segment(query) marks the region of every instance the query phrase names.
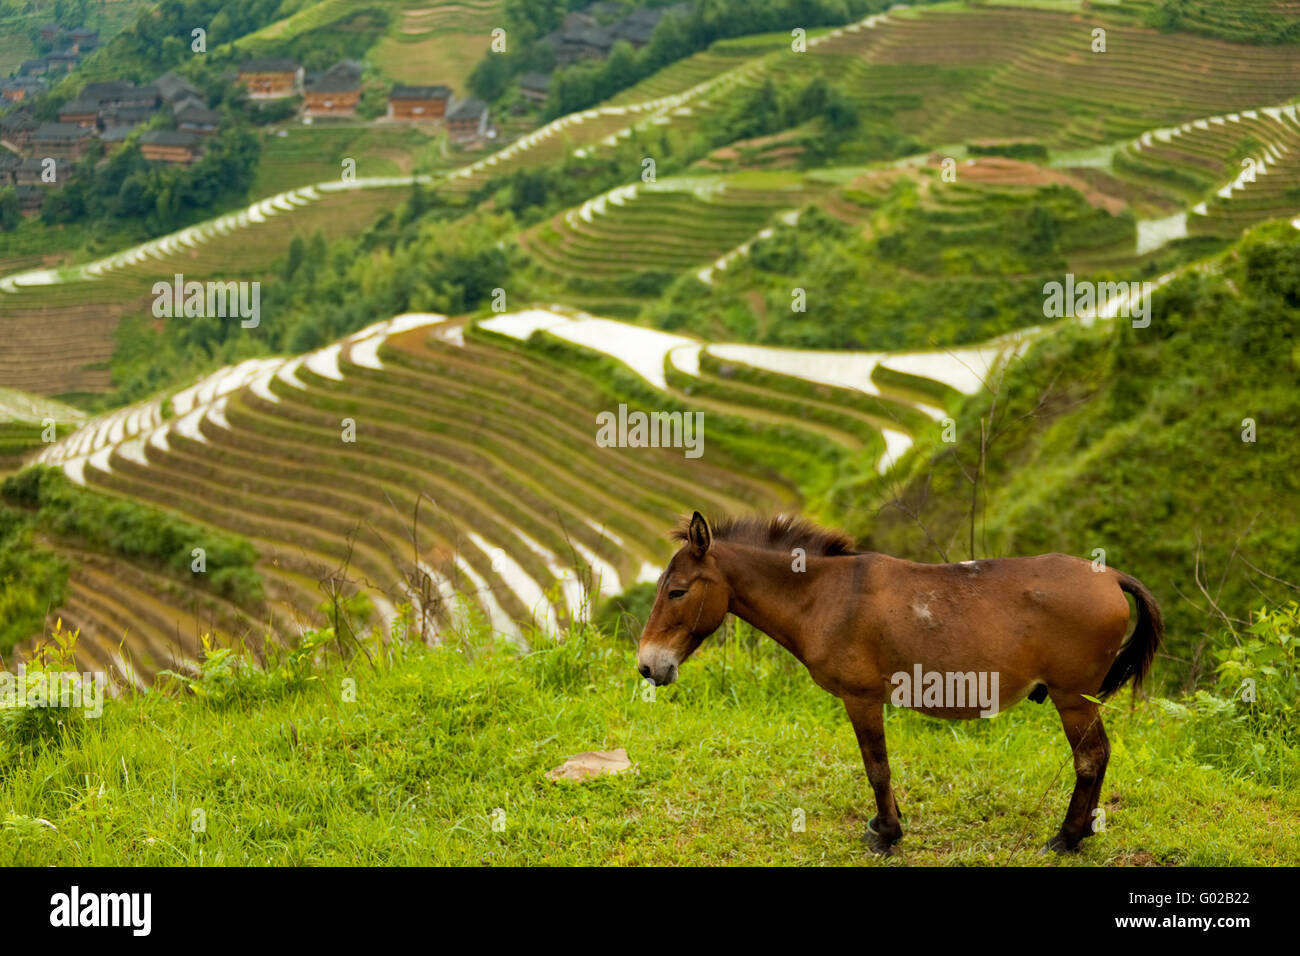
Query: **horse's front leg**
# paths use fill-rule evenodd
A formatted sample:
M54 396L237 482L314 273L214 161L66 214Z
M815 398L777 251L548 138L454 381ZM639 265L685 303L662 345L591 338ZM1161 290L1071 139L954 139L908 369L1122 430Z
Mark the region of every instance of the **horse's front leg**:
M878 814L868 823L868 832L861 838L873 851L885 855L891 854L893 844L901 838L902 833L896 802L892 793L883 719L883 700L878 698L858 697L845 697L844 702L857 738L868 778L874 791Z

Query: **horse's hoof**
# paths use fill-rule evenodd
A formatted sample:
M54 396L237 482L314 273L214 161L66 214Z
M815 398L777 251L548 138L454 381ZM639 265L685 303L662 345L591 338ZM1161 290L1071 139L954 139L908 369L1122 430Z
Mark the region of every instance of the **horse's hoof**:
M1078 842L1071 843L1058 833L1049 840L1042 848L1039 853L1040 856L1044 856L1050 851L1054 852L1059 855L1063 855L1067 853L1077 853L1081 851Z
M890 840L880 834L877 829L877 818L873 817L868 823L867 830L859 840L870 850L877 855L888 856L893 855L893 846L894 840Z

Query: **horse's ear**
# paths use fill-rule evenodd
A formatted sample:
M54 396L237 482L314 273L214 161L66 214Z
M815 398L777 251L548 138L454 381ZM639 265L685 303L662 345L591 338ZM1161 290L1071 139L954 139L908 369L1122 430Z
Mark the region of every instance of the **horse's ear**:
M688 532L688 540L695 558L703 558L710 548L712 541L712 533L705 518L697 511L693 513Z

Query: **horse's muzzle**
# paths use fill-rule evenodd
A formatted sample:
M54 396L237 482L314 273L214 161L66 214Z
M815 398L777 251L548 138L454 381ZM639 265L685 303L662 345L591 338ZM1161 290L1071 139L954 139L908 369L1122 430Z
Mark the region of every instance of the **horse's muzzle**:
M643 652L638 658L638 670L642 677L649 680L655 685L660 686L673 683L677 679L678 669L678 664L671 652L653 648Z

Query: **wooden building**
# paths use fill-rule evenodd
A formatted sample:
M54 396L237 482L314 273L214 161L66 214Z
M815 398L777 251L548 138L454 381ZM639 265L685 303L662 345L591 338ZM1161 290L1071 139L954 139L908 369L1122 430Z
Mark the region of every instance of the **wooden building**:
M78 98L66 104L60 111L58 115L59 122L77 125L93 129L98 129L100 122L100 107L97 101Z
M75 161L84 155L92 138L92 129L72 123L45 123L37 126L31 135L29 146L34 156L41 157L50 157Z
M446 114L451 92L449 88L441 85L423 86L412 86L398 85L393 88L388 97L388 118L400 121L417 122L443 119Z
M238 81L246 88L251 99L259 100L283 98L296 95L302 90L304 70L296 61L285 58L267 57L247 61L238 68Z
M464 145L475 143L483 139L487 132L489 115L487 104L481 100L472 97L457 103L447 115L448 138L453 142Z
M519 85L521 95L529 101L540 104L546 101L549 95L550 78L548 74L537 72L528 72L521 77Z
M305 83L303 114L309 116L354 116L362 94L361 76L363 67L358 62L344 60L321 73L308 76Z
M187 165L198 159L201 154L202 137L192 132L177 130L150 130L142 133L139 140L142 157L150 161Z

